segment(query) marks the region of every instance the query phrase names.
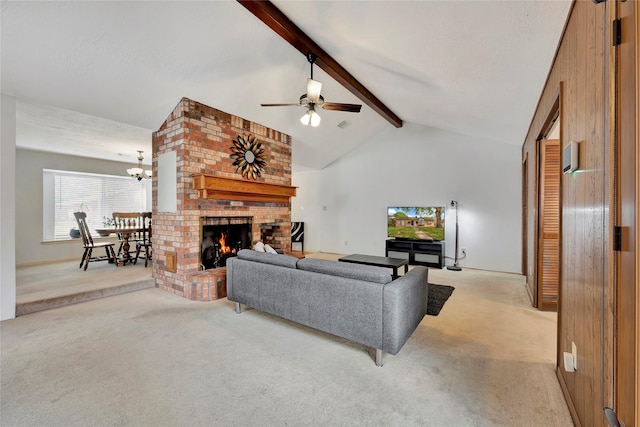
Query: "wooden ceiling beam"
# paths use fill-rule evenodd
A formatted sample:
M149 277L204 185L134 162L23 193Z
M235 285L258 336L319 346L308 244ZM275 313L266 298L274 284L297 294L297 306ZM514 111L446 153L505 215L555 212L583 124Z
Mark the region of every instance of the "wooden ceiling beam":
M371 92L288 18L270 1L236 0L255 16L289 43L306 57L309 52L316 56L315 64L371 108L397 128L401 128L404 122Z

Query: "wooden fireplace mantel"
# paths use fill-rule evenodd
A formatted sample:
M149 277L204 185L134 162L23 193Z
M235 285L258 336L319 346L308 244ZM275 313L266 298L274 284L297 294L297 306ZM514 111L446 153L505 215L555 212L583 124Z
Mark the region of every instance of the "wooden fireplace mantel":
M252 201L289 203L291 197L295 196L297 187L284 185L255 182L204 174L197 174L192 176L193 180L193 188L198 190L199 198L226 200Z

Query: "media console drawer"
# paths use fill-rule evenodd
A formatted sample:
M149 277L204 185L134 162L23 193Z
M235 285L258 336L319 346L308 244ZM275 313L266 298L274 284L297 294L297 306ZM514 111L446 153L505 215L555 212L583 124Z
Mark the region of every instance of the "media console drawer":
M415 253L414 256L415 262L418 262L432 264L439 264L440 260L440 259L439 255L435 254L431 254Z
M386 241L385 256L395 258L409 259L409 263L415 265L424 265L429 267L444 268L445 248L445 242L441 241L407 240L402 240L388 239Z

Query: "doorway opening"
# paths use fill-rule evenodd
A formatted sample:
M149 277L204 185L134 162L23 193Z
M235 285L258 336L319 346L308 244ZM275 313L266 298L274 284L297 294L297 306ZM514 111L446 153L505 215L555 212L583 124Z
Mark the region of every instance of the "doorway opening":
M561 178L562 126L560 106L561 92L560 90L540 129L534 151L523 157L523 261L522 270L527 279L527 289L533 306L541 310L557 311L561 277ZM524 226L533 223L533 227ZM533 195L528 191L533 188Z

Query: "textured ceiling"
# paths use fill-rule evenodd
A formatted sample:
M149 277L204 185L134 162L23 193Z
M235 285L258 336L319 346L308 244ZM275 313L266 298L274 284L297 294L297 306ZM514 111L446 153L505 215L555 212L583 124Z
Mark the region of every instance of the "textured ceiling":
M135 162L136 150L151 151L150 133L158 128L179 100L184 96L292 135L293 159L296 168L322 168L391 125L365 105L360 114L319 110L323 121L318 128L303 127L298 120L305 110L296 107L262 108L259 103L295 102L304 91L310 68L305 58L236 2L52 2L2 1L1 20L1 93L17 97L17 146ZM361 1L273 2L291 19L390 108L405 121L518 145L522 144L570 8L571 0L553 1ZM361 102L316 67L313 77L323 83L322 95L330 102ZM344 119L352 123L343 130L335 126Z

